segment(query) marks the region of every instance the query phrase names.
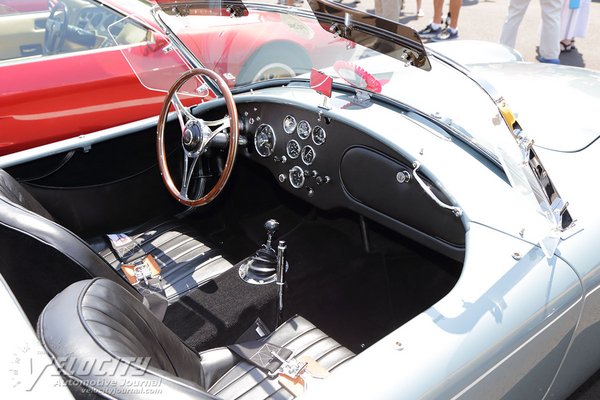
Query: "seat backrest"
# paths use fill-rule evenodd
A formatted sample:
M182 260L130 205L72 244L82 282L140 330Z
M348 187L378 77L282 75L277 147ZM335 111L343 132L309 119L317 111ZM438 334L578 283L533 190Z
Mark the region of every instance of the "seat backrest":
M137 395L130 393L121 397L119 391L131 388L157 388L162 398L174 399L191 398L212 398L202 387L203 374L199 355L189 348L139 301L120 286L107 279L97 278L74 283L50 301L40 316L38 324L38 334L45 348L53 357L74 394L91 390L101 395L110 395L115 397L144 398L143 394Z
M26 189L9 174L0 168L0 196L15 204L17 204L49 220L54 221L53 217Z
M72 232L53 221L51 215L17 182L4 171L0 170L0 272L7 281L31 322L35 324L42 309L54 296L70 284L79 280L97 277L105 277L119 284L137 298L141 299L141 295L84 241Z

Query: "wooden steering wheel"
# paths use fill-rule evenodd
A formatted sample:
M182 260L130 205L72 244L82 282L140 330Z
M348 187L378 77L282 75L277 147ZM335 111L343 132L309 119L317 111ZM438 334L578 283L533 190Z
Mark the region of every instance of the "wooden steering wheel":
M158 122L156 144L157 148L158 162L162 178L170 194L181 203L191 207L206 205L216 198L227 182L231 174L237 153L239 133L237 108L230 90L226 83L218 74L211 70L202 68L196 68L185 73L173 84L164 100ZM218 121L205 121L195 116L182 104L177 93L180 88L192 78L201 75L205 76L216 82L224 98L228 114ZM228 145L227 158L221 174L213 188L203 196L195 199L189 198L188 192L191 178L198 160L205 151L211 142L218 134L227 132L228 129ZM171 105L173 105L181 127L181 145L184 153L182 183L179 190L174 183L167 164L164 137L166 124Z

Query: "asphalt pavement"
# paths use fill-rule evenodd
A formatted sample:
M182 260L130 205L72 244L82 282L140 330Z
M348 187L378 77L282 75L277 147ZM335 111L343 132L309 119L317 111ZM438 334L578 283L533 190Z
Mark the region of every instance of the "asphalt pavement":
M500 36L502 26L507 14L509 0L463 0L463 5L458 19L459 39L483 40L497 42ZM562 64L592 69L600 71L600 0L592 0L590 11L590 22L586 38L577 38L575 44L576 48L569 52L561 53L560 59ZM524 57L526 61L536 62L536 49L539 44L541 19L540 1L532 0L520 26L516 44L516 48ZM405 0L405 9L403 14L399 16L399 21L417 30L424 28L431 20L433 12L433 0L421 0L425 16L418 18L416 14L416 0ZM374 10L374 0L362 0L356 4L349 0L343 0L344 4L352 6L362 10ZM444 14L448 9L448 0L444 5Z

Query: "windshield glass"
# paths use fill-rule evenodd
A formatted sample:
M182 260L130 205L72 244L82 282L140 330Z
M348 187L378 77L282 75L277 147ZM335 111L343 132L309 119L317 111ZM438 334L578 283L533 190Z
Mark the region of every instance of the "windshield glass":
M334 82L371 95L376 94L387 97L427 114L436 116L451 129L492 158L497 159L496 144L489 142L494 135L490 130L499 130L506 136L506 127L492 121L498 114L498 109L486 93L463 76L451 67L439 61L427 59L423 46L416 33L408 27L350 9L338 4L312 0L299 3L294 7L280 5L273 3L206 1L167 3L161 2L161 10L155 13L159 24L167 26L190 51L202 66L213 70L223 76L230 86L242 89L256 82L294 78L309 80L311 68L315 68L332 77ZM162 89L168 88L171 82L165 82Z

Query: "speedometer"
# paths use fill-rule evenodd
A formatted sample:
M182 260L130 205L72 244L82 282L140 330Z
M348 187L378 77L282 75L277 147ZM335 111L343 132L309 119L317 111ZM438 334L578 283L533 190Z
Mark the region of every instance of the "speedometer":
M307 139L310 135L311 131L311 127L310 125L307 121L303 120L299 122L297 127L298 135L301 139Z
M270 125L266 124L261 124L257 129L254 138L254 142L255 148L258 154L262 157L266 157L270 156L273 152L275 148L276 140L275 134L273 129Z

